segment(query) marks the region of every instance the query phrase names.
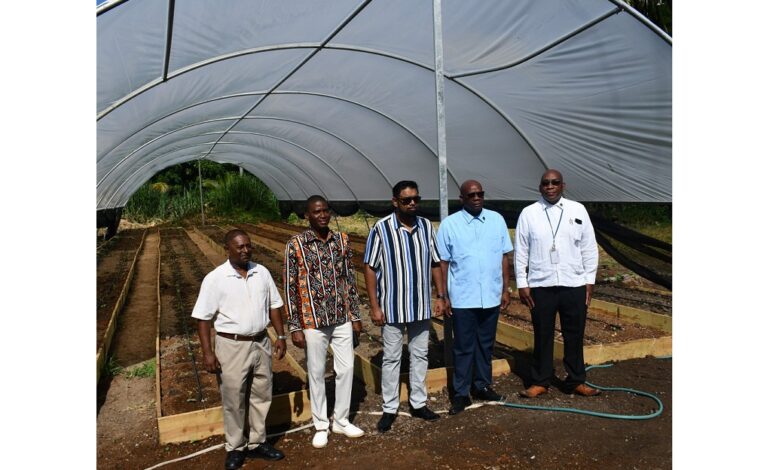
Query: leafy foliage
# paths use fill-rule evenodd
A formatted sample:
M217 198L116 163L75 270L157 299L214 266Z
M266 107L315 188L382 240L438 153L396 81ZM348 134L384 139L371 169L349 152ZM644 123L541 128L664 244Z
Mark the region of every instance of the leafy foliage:
M279 215L277 200L268 187L253 175L246 173L240 176L238 166L226 164L222 165L208 161L201 161L204 212L207 217L227 216L231 220L277 219ZM199 215L201 211L200 190L198 180L197 162L188 162L164 170L156 175L136 191L126 204L123 213L125 219L140 223L155 222L177 222Z

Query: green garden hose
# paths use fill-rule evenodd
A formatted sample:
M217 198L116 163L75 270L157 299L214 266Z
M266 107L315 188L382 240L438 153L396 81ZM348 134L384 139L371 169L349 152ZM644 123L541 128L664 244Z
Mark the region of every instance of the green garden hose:
M533 405L527 405L505 402L500 402L500 405L512 408L516 408L547 411L566 412L611 419L636 420L645 420L654 418L660 415L664 408L663 404L659 398L653 394L629 388L619 387L605 387L587 382L585 383L594 388L604 391L622 391L649 398L657 402L658 408L655 412L645 415L625 415L619 414L598 412L573 408L561 407L552 407ZM601 365L595 365L587 367L586 370L593 368L603 368L610 367L614 364L605 364ZM672 357L668 356L659 359Z

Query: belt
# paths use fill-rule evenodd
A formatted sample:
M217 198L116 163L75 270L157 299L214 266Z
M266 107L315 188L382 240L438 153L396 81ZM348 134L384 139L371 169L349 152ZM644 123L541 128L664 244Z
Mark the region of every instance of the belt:
M266 330L263 331L255 335L251 336L235 334L222 332L217 332L217 335L233 340L238 341L262 341L266 335Z

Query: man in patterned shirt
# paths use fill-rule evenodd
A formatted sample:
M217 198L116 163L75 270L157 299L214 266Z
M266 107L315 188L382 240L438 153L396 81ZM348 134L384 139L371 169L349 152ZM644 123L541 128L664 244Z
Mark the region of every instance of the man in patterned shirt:
M348 420L354 372L353 335L359 336L361 329L358 295L348 238L346 233L334 233L329 229L330 211L327 201L320 195L308 198L304 215L312 228L292 237L288 242L285 250L284 283L287 306L288 322L293 344L306 350L306 355L313 421L316 429L312 444L316 448L326 447L328 440L329 423L324 379L327 351L330 341L334 356L335 390L334 421L331 427L332 432L343 434L349 437L360 437L365 433Z
M427 395L425 380L428 363L428 347L430 320L431 276L439 291L435 305L435 316L442 316L445 310L445 293L441 291L443 285L434 231L430 221L417 215L417 208L420 201L417 184L413 181L401 181L394 185L392 202L395 212L377 222L368 237L364 259L365 280L371 308L371 317L374 324L382 327L383 350L382 377L383 414L377 426L381 433L390 429L398 411L400 386L399 382L403 332L408 331L408 347L410 354L410 408L412 416L431 421L438 419L438 415L426 407Z

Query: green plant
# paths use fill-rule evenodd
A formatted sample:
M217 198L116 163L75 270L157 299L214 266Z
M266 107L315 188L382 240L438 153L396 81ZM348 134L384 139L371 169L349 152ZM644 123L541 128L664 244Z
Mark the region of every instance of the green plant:
M123 367L118 364L114 356L109 356L106 361L104 365L104 372L110 376L114 377L121 373Z
M129 378L140 377L151 377L155 376L155 371L156 367L155 363L155 359L151 359L144 362L125 371L125 376Z

